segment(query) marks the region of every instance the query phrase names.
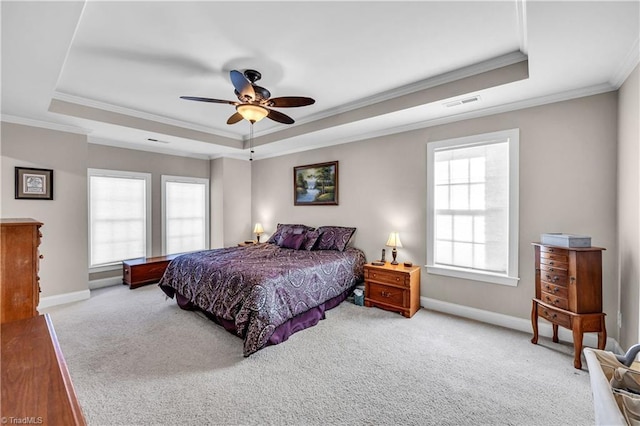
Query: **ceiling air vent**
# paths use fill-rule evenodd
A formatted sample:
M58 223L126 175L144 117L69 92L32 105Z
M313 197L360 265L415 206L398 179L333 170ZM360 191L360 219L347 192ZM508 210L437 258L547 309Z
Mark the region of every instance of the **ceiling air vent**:
M480 95L476 95L471 97L460 99L453 101L445 103L444 102L444 106L448 108L471 103L476 102L480 100Z

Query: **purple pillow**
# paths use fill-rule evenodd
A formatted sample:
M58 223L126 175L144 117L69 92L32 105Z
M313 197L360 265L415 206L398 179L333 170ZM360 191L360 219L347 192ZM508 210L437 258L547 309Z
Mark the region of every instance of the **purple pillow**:
M281 224L279 223L276 230L267 241L267 243L281 245L282 241L287 234L292 233L300 233L301 228L303 233L306 230L314 230L314 228L301 224ZM291 232L292 228L296 230L296 232Z
M315 248L318 250L333 250L344 251L346 248L349 241L356 230L356 228L335 226L324 226L317 229L320 235Z
M316 243L320 236L320 235L319 231L315 230L313 231L308 231L305 233L305 237L303 243L302 248L306 250L312 250L312 249Z
M280 246L284 248L288 248L292 249L299 250L305 238L304 232L299 234L290 234L284 238Z

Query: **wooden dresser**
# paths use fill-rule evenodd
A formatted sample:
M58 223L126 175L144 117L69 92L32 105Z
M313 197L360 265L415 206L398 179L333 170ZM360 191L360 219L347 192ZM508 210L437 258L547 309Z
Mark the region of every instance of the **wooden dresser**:
M38 249L42 235L40 231L42 223L32 219L0 219L1 260L0 271L0 323L4 323L17 320L33 317L38 315L37 307L39 302L39 261L43 256L39 254Z
M392 265L388 262L381 266L366 264L364 267L365 289L365 306L369 307L374 306L388 310L396 311L408 318L412 317L420 307L420 266L405 267L403 264Z
M551 322L553 329L553 342L558 342L558 325L572 330L574 347L574 367L580 370L583 336L584 332L598 332L598 349L604 349L606 342L605 313L602 312L602 252L604 248L595 247L579 248L569 248L533 243L535 250L535 297L532 302L531 318L533 330L532 343L536 344L538 339L538 318L541 317Z
M87 424L78 401L74 388L52 324L48 314L2 324L1 329L1 345L2 357L0 361L1 381L1 396L0 415L3 424L81 425Z

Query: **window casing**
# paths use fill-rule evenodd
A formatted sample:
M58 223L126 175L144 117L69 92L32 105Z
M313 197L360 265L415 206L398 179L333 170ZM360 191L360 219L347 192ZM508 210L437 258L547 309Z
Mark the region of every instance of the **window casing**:
M496 132L434 142L427 144L427 272L430 273L514 286L518 283L518 187L519 129Z
M143 173L97 169L88 169L89 229L89 267L92 272L119 268L122 260L147 256L151 255L151 174Z
M162 185L162 245L163 253L168 254L182 253L191 251L209 249L209 179L163 175L161 179Z

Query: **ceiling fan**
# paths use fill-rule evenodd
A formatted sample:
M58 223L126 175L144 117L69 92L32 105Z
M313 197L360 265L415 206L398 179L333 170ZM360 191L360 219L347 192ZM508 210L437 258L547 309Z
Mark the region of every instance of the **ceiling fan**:
M314 99L306 97L283 97L271 98L271 93L266 89L255 84L261 77L261 73L255 70L248 69L243 72L235 70L230 71L230 78L235 90L235 94L240 102L234 101L199 97L185 96L180 96L181 99L204 102L229 104L236 106L236 113L230 116L226 123L230 125L240 121L244 118L252 123L259 121L265 117L278 122L286 124L293 124L294 120L290 117L282 113L270 108L283 108L307 106L315 103Z

